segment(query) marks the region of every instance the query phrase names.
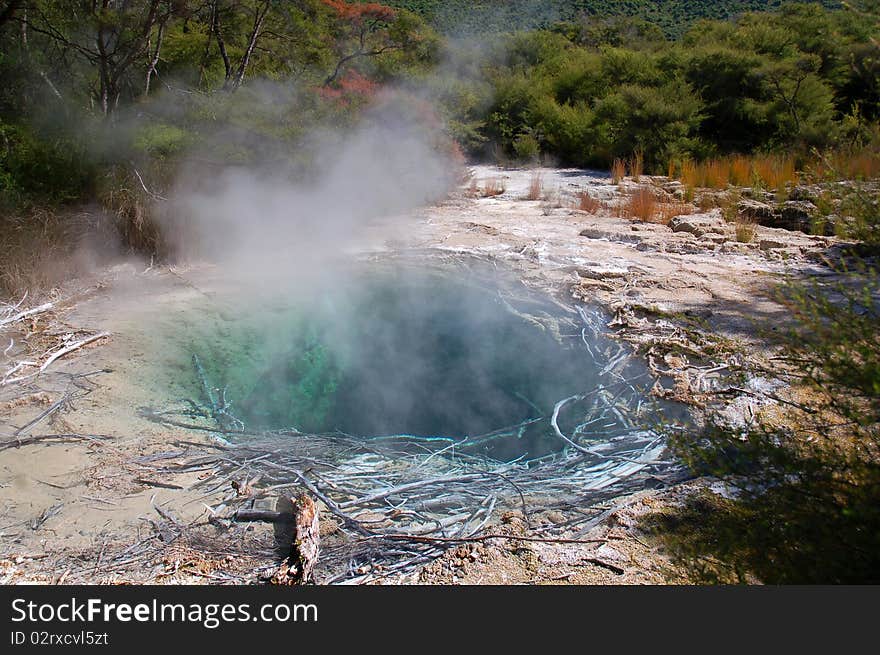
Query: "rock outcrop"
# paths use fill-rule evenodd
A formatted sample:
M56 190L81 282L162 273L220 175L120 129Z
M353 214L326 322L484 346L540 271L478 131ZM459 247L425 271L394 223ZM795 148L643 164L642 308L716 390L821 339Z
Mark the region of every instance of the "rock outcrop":
M737 207L740 218L768 227L811 233L816 225L819 214L816 205L809 200L789 200L777 207L758 201L750 199L744 199L739 202Z

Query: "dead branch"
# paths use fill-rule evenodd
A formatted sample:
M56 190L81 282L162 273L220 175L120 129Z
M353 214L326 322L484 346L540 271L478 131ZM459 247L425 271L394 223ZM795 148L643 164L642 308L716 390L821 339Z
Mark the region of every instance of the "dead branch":
M248 508L240 508L233 514L233 520L240 522L256 522L279 523L292 523L294 519L293 514L288 512Z
M175 484L152 480L144 478L136 478L134 482L147 486L168 489L177 490L181 490L185 487Z
M423 543L436 543L455 544L484 542L492 539L557 544L604 544L615 537L596 539L553 538L511 535L496 533L490 533L482 535L467 537L442 537L396 534L389 534L377 535L369 539L385 539L401 541L411 541Z
M44 442L54 442L59 443L79 441L101 441L113 439L107 435L60 434L50 434L24 437L0 442L0 450L19 447Z
M436 479L423 480L402 485L360 498L339 504L340 509L362 505L407 491L426 486L442 484L458 484L478 480L486 476L480 474L473 474L457 477L435 478Z
M0 327L4 327L10 325L28 317L43 313L53 308L53 303L49 302L34 308L20 312L12 316L6 318L0 319Z
M31 530L37 530L50 518L60 513L64 505L61 503L52 506L44 510L41 515L32 521L30 525Z
M109 332L105 331L86 338L75 343L69 345L57 351L48 358L40 367L39 371L43 372L56 360L88 344L103 338L111 336Z

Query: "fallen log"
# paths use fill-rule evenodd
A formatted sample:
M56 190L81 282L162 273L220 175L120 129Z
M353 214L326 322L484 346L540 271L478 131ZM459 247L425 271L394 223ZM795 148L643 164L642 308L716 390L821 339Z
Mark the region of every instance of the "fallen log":
M313 580L313 571L318 559L320 543L319 526L319 510L315 502L307 494L302 494L294 502L294 536L290 560L296 571L294 579L297 584L306 584Z
M276 572L271 580L272 584L289 585L303 585L313 581L313 571L318 559L320 538L319 533L319 512L316 504L306 493L292 500L292 508L293 530L290 554Z
M283 512L271 510L248 508L241 508L235 512L233 517L236 522L264 522L276 524L294 523L294 515L289 512Z
M310 496L303 494L294 499L278 498L273 509L258 507L239 508L232 517L238 522L265 522L277 525L276 534L290 535L290 549L288 555L271 579L272 584L291 585L307 584L313 580L313 572L318 559L320 544L319 526L320 520L318 506Z

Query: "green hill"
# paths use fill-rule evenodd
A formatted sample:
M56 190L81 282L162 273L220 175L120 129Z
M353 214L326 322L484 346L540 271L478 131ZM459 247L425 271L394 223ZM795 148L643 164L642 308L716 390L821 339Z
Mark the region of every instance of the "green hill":
M454 35L471 35L494 32L543 28L557 22L576 20L584 16L608 17L613 16L629 16L643 19L660 27L666 35L673 38L682 34L693 21L704 18L725 19L746 11L773 10L784 4L783 0L519 0L389 0L385 4L409 10L424 17L441 32ZM841 1L826 0L819 3L830 8L840 8Z

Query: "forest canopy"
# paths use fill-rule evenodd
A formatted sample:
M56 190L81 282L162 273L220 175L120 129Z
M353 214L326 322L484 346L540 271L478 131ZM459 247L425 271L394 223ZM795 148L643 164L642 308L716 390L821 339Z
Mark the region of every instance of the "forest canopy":
M160 195L175 165L192 156L242 164L271 156L309 167L306 136L322 126L348 127L392 88L398 110L439 132L437 146L476 158L603 167L638 151L650 172L664 171L671 159L703 159L726 154L782 151L797 154L875 142L880 108L877 2L859 2L834 10L817 3L785 3L772 12L740 13L723 20L709 19L767 3L545 2L543 29L491 33L468 39L439 34L427 20L437 22L438 2L398 2L388 5L338 0L95 0L70 3L56 0L6 0L0 4L0 130L0 200L6 208L94 200L120 181L116 173L137 161L141 185ZM474 17L498 5L518 15L537 3L443 3L444 8ZM671 20L683 29L673 39L665 21ZM675 18L684 4L692 8L687 20ZM510 20L508 27L531 26L528 21Z

